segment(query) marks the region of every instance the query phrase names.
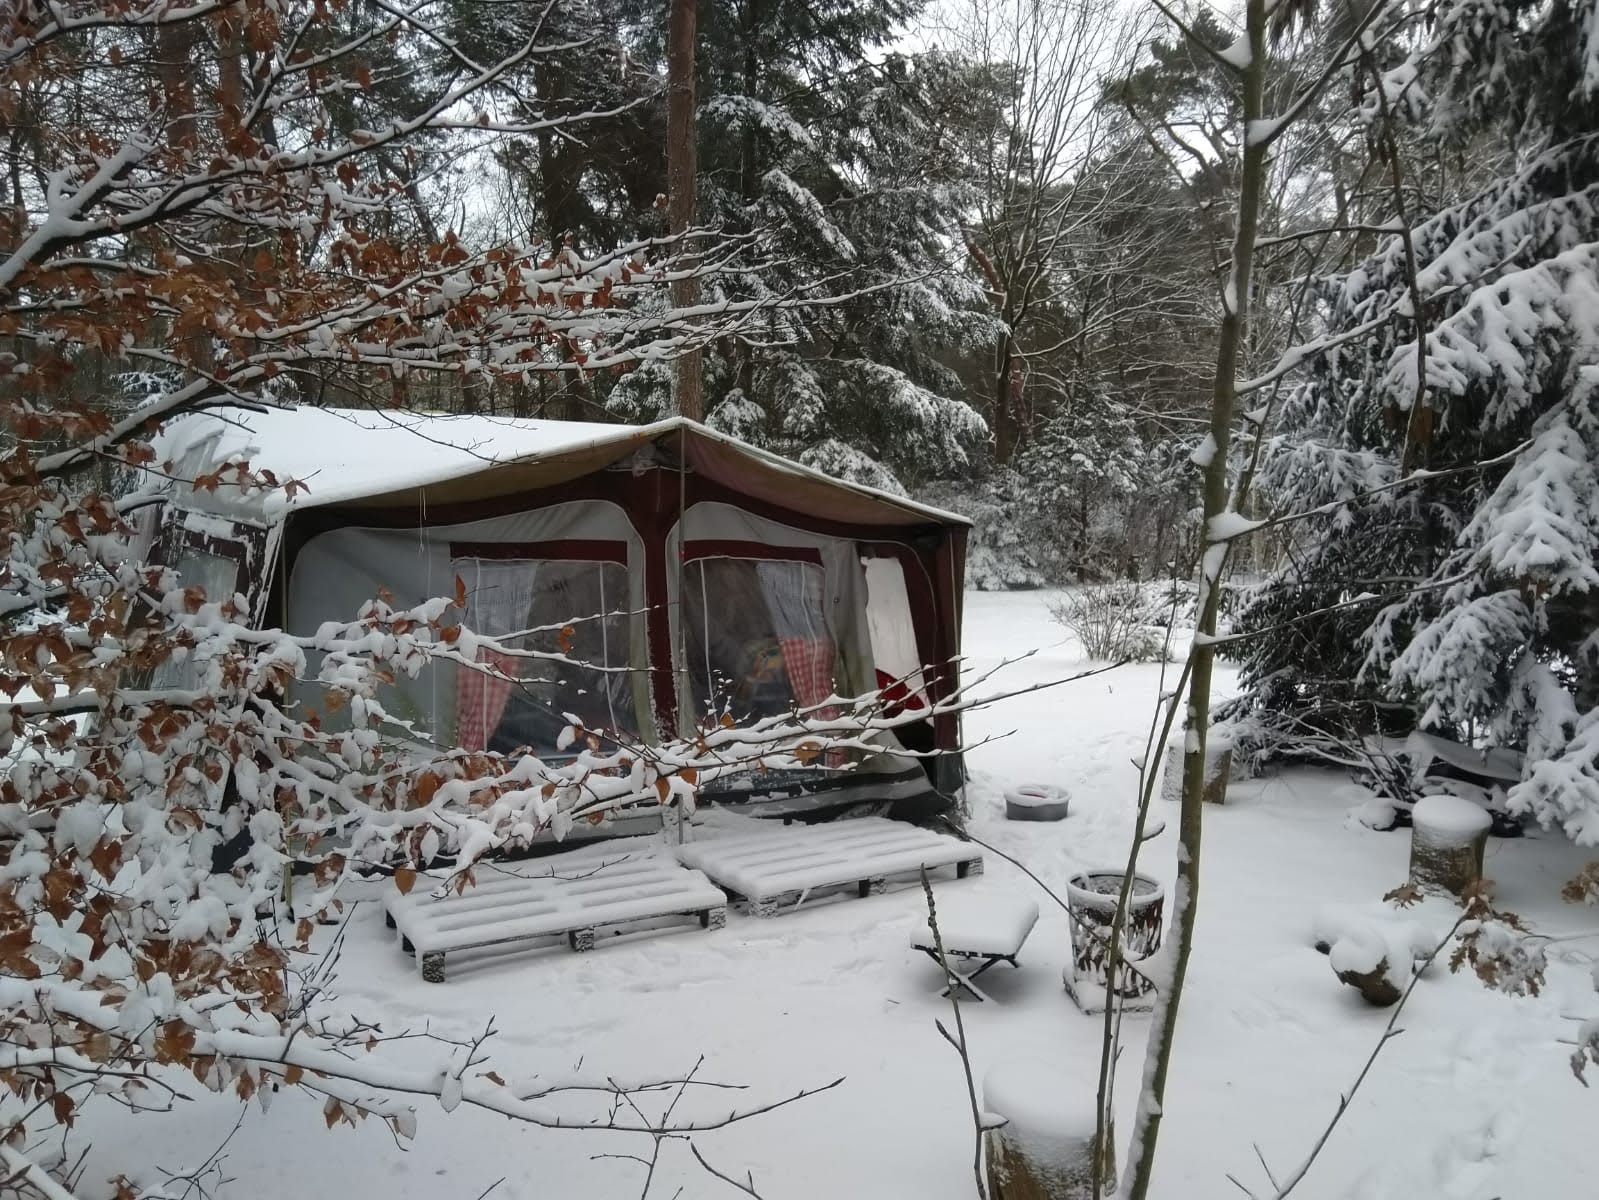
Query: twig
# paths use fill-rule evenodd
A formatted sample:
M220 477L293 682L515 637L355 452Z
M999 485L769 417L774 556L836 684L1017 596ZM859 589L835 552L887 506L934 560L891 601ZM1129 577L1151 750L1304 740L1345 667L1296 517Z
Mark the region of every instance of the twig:
M1062 911L1070 914L1070 907L1056 892L1021 861L990 843L972 834L947 816L942 816L938 819L957 836L976 845L1008 862L1023 872L1060 907Z
M760 1200L760 1195L754 1186L752 1172L747 1175L748 1182L744 1183L719 1170L710 1164L701 1153L696 1145L691 1140L689 1146L694 1157L707 1172L738 1190L750 1196Z
M1385 1028L1349 1089L1340 1095L1334 1114L1305 1157L1281 1187L1275 1187L1270 1200L1285 1200L1303 1179L1326 1145L1385 1046L1404 1031L1395 1026L1423 973L1451 942L1469 916L1463 912L1440 942L1413 971L1412 977L1394 1008Z
M957 1038L952 1038L940 1024L940 1030L956 1049L960 1057L967 1086L974 1128L974 1150L973 1171L979 1200L988 1200L982 1170L984 1127L966 1040L959 996L961 984L947 960L936 915L936 905L927 869L924 865L920 870L921 880L928 907L928 922L932 931L939 962L944 972L955 1021Z

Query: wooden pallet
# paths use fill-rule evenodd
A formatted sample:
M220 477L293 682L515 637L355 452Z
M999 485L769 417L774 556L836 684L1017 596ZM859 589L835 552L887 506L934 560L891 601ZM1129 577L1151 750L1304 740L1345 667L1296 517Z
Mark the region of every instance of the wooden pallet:
M970 844L904 823L881 818L860 818L813 825L777 826L711 837L678 848L679 860L709 876L754 916L765 917L795 908L815 892L853 886L862 898L885 891L890 878L918 877L922 868L954 867L958 878L981 874L984 860Z
M525 942L532 949L563 937L574 952L592 950L598 930L622 930L642 922L674 917L696 918L703 929L720 929L725 923L727 896L702 873L656 856L628 856L611 861L589 859L564 867L558 858L542 860L535 873L478 873L479 881L458 894L452 889L437 895L438 881L422 880L406 895L393 888L384 899L386 925L399 931L402 949L418 956L424 981L443 982L447 954Z

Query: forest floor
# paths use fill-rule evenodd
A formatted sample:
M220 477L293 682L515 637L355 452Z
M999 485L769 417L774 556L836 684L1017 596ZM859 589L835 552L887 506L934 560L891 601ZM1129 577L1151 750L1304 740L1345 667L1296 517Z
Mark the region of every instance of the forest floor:
M359 904L345 939L336 990L351 1011L385 1024L468 1035L495 1021L494 1064L505 1077L679 1077L703 1058L697 1077L747 1085L745 1092L694 1091L675 1114L715 1116L844 1077L840 1087L695 1141L717 1169L753 1181L764 1200L965 1200L972 1196L970 1110L958 1058L933 1026L950 1015L934 965L907 945L907 932L925 916L919 887L878 897L819 904L768 922L732 914L726 928L619 942L579 956L565 951L497 958L454 970L448 984L426 985L383 927L376 903ZM1407 834L1370 832L1346 816L1364 793L1335 775L1300 772L1232 786L1227 806L1207 811L1200 925L1177 1042L1154 1194L1164 1200L1222 1200L1243 1195L1228 1174L1269 1195L1256 1148L1279 1176L1305 1155L1378 1038L1390 1012L1368 1008L1310 945L1313 914L1328 902L1371 908L1406 875ZM1572 1078L1569 1016L1599 1013L1581 941L1553 960L1540 998L1509 998L1437 963L1420 982L1392 1040L1297 1197L1301 1200L1474 1200L1592 1195L1592 1134L1599 1098ZM402 1153L379 1123L326 1131L319 1104L283 1094L267 1113L252 1108L228 1143L222 1165L231 1195L410 1200L618 1200L642 1194L648 1137L524 1127L462 1107L450 1115L424 1101L415 1144ZM1123 861L1132 825L1136 772L1159 684L1159 666L1134 666L1002 704L968 719L969 738L995 737L970 755L976 834L1016 856L1058 891L1074 870ZM984 877L939 885L944 894L1003 894L1038 898L1042 915L1020 961L983 976L994 1002L963 1008L978 1074L1003 1059L1057 1060L1063 1093L1094 1090L1101 1022L1074 1009L1060 986L1070 949L1065 918L1020 871L991 856ZM240 1114L236 1102L202 1092L175 1117L128 1117L106 1106L91 1118L95 1151L84 1182L124 1168L153 1183L156 1169L193 1165L227 1138ZM975 669L1039 648L994 684L1023 687L1080 670L1079 657L1036 593L969 596L965 641ZM1585 856L1553 835L1489 842L1489 870L1502 903L1545 932L1579 931L1586 916L1558 896ZM718 1199L742 1194L700 1168L683 1142L665 1144L648 1196ZM1070 787L1073 815L1058 825L1004 821L1002 789L1029 780ZM1125 1150L1149 1018L1129 1016L1117 1116ZM1176 820L1144 853L1145 867L1170 882ZM1448 927L1450 911L1431 905L1420 918Z

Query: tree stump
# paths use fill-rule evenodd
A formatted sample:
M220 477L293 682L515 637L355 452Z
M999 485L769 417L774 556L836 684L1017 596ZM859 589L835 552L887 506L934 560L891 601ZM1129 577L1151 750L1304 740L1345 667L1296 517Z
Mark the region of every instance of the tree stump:
M1205 803L1224 804L1232 766L1232 752L1231 735L1218 726L1207 739L1205 769L1202 798ZM1181 801L1183 768L1186 745L1186 734L1168 744L1161 785L1161 796L1163 800L1175 803Z
M1391 964L1396 957L1382 939L1369 936L1344 937L1333 945L1329 953L1330 962L1340 982L1355 988L1369 1004L1378 1007L1387 1007L1399 1002L1403 989L1393 975ZM1406 954L1405 965L1410 965Z
M1410 882L1420 890L1448 892L1459 898L1482 878L1485 845L1493 821L1486 810L1466 799L1447 794L1422 797L1413 808L1410 865Z
M984 1110L1005 1120L1003 1127L990 1129L985 1136L987 1186L990 1200L1094 1200L1094 1169L1096 1134L1095 1097L1091 1080L1085 1087L1079 1070L1029 1059L998 1064L983 1080ZM1107 1127L1101 1177L1108 1188L1115 1180L1114 1127Z

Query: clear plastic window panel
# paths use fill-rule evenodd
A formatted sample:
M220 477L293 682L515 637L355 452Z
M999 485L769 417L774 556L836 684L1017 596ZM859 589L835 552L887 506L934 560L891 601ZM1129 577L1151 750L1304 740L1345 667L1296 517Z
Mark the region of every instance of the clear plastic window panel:
M727 713L740 722L822 704L839 688L836 643L826 619L824 575L820 567L806 562L713 558L688 562L683 573L682 613L686 667L697 721Z
M454 567L468 587L466 623L476 634L497 638L507 649L561 653L566 661L506 654L480 646L476 658L490 670L457 669L456 740L463 748L511 753L524 748L545 757L559 755L558 741L570 714L605 741L632 741L638 732L630 642L627 569L618 563L580 561L546 561L472 558L455 561Z
M197 587L203 590L206 603L219 603L232 598L236 592L238 565L232 558L187 548L179 554L175 567L183 588ZM153 673L151 686L157 690L196 690L200 685L200 666L192 653L186 653L180 662L175 655L161 663Z

